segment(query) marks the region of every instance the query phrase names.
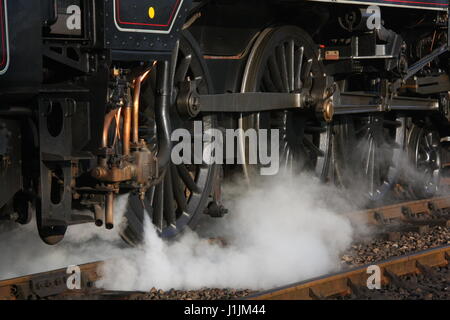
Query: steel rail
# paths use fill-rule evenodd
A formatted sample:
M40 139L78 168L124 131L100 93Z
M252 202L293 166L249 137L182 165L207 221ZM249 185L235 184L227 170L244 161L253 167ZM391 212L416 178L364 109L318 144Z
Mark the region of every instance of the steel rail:
M441 197L401 203L378 208L366 210L354 215L358 215L365 216L369 225L384 225L403 224L408 223L418 225L437 225L435 224L450 226L448 222L450 217L449 212L446 212L445 209L450 209L450 196Z
M248 300L313 300L330 298L349 295L360 290L367 290L367 283L370 275L368 272L369 264L349 271L328 275L267 291L263 292L247 297ZM445 246L388 260L375 264L381 269L381 286L385 285L395 280L395 278L407 275L420 273L428 268L448 266L450 258L450 246Z
M30 275L0 281L0 300L10 300L33 299L45 298L51 296L58 295L70 292L67 282L71 280L68 278L72 275L69 268L63 268L57 270ZM80 275L80 286L82 290L88 290L94 287L94 283L100 279L99 268L103 262L99 261L82 265L79 266L81 272Z

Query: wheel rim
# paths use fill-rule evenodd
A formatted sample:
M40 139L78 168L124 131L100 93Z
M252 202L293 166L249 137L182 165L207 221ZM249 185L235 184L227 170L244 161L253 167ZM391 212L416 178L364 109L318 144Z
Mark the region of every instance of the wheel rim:
M249 57L243 79L241 92L297 92L311 95L313 97L322 97L325 85L324 70L317 57L314 44L306 32L294 26L286 26L263 31L257 40ZM251 115L241 115L239 122L240 129L246 130L250 128L258 129L278 129L280 134L280 166L290 172L297 173L307 170L314 171L321 177L325 177L327 173L331 132L328 127L316 121L311 115L292 111L279 111L275 112L263 112ZM254 166L249 166L246 160L243 168L247 179ZM249 152L243 148L245 142L241 141L241 152L247 160Z
M142 241L144 217L147 213L162 238L173 238L179 234L188 227L193 228L206 207L208 198L211 192L215 169L215 165L201 164L186 164L176 165L170 162L164 170L164 177L160 183L148 190L142 202L136 194L130 194L128 207L126 213L127 225L122 234L123 238L132 245ZM187 79L196 80L199 93L204 94L211 92L211 81L199 50L192 36L188 32L184 32L179 45L178 60L174 80L175 92L179 83ZM142 104L146 106L140 115L143 125L140 129L140 134L153 148L157 150L157 131L154 119L154 72L143 86ZM192 119L188 119L182 116L172 106L171 111L171 119L172 129L187 129L194 137L194 123ZM215 118L211 116L205 116L194 120L202 121L203 132L215 127Z
M361 197L363 201L375 204L384 201L397 181L400 171L400 164L404 142L404 119L398 119L392 116L374 116L350 117L337 120L334 126L333 152L334 156L334 175L336 184L349 190L352 195L358 195L357 200Z
M416 197L425 198L434 196L439 190L441 175L441 157L440 136L438 132L432 129L424 128L414 125L411 131L409 144L410 150L410 157L413 167L417 171L413 174L412 185L412 189Z

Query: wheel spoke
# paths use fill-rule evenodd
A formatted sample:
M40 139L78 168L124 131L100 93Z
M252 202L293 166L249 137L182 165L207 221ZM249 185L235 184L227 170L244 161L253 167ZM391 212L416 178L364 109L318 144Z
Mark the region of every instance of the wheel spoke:
M434 134L432 132L431 143L431 144L434 149L438 148L440 143L440 139Z
M385 153L382 151L375 149L373 152L374 163L375 169L374 175L375 187L379 187L385 181L382 181L382 166L384 165L383 156Z
M153 202L154 203L156 187L152 187L146 192L143 204L141 200L141 203L144 207L146 211L146 213L151 219L154 213L154 210L152 206Z
M359 135L363 132L366 131L366 135L370 130L371 126L368 124L363 126L362 127L355 131L356 136L357 135Z
M173 50L172 58L171 63L171 77L170 81L172 88L175 84L175 80L176 66L178 59L179 51L179 47L180 43L181 42L177 41Z
M293 172L294 167L296 160L294 156L294 152L290 152L289 159L289 166L288 170L291 172Z
M195 79L197 88L201 87L204 81L204 77L202 76L199 76L195 77Z
M295 82L295 44L293 40L292 40L288 42L287 49L287 64L288 72L289 88L289 92L292 92L296 89L294 88Z
M283 83L278 65L277 64L276 58L273 56L272 55L269 59L269 63L268 63L271 76L271 77L279 92L284 92Z
M171 166L171 170L173 186L173 191L176 202L180 213L185 213L187 210L187 202L184 191L184 187L182 182L176 169L175 166Z
M192 55L188 55L182 59L176 71L175 76L175 83L177 83L181 82L185 80L192 60Z
M427 150L432 150L433 146L432 145L432 134L431 133L427 134L424 138L425 144Z
M422 144L420 144L419 147L419 151L426 155L429 153L430 149L424 145Z
M282 43L277 49L278 63L281 67L281 72L283 84L283 92L289 92L289 79L287 63L286 53L284 45Z
M368 178L369 186L369 193L372 198L375 194L375 184L376 186L375 177L376 166L375 157L375 148L374 143L372 138L371 142L371 146L369 156L369 168L370 166L369 173L369 180Z
M277 90L277 89L270 76L269 72L265 72L263 77L263 81L264 87L265 85L264 91L269 92L276 92Z
M291 150L289 146L288 145L285 151L285 167L287 170L289 166L289 162L291 154Z
M302 141L306 148L307 148L313 152L317 157L325 157L325 152L323 151L318 147L311 141L307 138L306 137L302 139L304 140Z
M306 83L308 84L307 88L311 88L310 87L312 84L312 79L311 72L313 64L313 59L309 59L306 64L305 67L303 78L304 80L304 84Z
M281 154L283 159L285 159L287 155L288 152L287 151L289 147L288 143L286 142L288 141L284 141L283 145L281 149Z
M302 78L301 80L303 63L304 53L304 47L299 48L298 59L296 74L295 77L295 89L297 90L301 90L303 87Z
M178 171L179 175L183 181L184 183L191 192L200 193L201 191L191 176L189 172L184 164L182 164L177 166Z
M372 162L372 152L374 148L373 143L374 145L374 141L373 138L370 137L368 140L366 156L367 156L366 161L364 168L365 168L366 175L369 175L370 173Z

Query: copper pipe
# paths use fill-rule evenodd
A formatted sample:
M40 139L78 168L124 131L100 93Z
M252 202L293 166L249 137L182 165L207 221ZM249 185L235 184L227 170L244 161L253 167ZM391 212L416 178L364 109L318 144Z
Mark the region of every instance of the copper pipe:
M103 132L102 139L102 148L107 148L108 144L108 141L109 131L112 121L115 117L117 113L117 110L112 110L105 116Z
M99 227L101 227L103 224L103 219L105 215L105 211L104 211L103 207L98 204L96 204L95 206L94 204L95 221L95 225Z
M133 144L137 144L139 139L138 135L139 119L139 103L141 87L141 77L138 77L135 81L134 88L133 109L133 135L132 140Z
M130 145L131 125L131 108L132 107L128 106L124 108L124 118L123 135L122 139L123 143L123 155L127 157L130 153Z
M103 130L102 137L102 141L101 148L104 148L103 149L108 147L108 141L109 131L111 124L117 113L117 110L111 110L105 117ZM100 167L106 168L107 166L107 159L104 157L99 157L98 159L98 163Z
M151 71L151 69L149 69L143 74L139 77L135 79L134 84L133 107L133 125L132 132L133 130L132 141L136 145L139 141L138 129L139 127L139 115L140 101L140 97L142 82L147 78ZM154 67L156 63L153 63L152 69Z
M115 116L116 123L115 134L112 146L115 146L117 139L121 139L120 125L120 121L122 116L122 107L120 107L117 111L116 115Z
M113 229L114 225L114 218L113 214L114 210L114 196L112 192L111 192L106 195L105 208L105 223L106 229L110 230Z

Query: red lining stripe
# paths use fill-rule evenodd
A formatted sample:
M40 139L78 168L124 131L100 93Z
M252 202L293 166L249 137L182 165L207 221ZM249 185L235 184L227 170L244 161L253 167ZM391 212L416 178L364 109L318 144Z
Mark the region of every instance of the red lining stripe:
M401 3L418 4L422 4L438 6L448 6L448 4L437 3L423 2L416 1L402 0L384 0L382 1L389 2L397 2Z
M7 55L6 50L6 45L5 28L4 9L4 0L0 0L0 16L1 32L2 38L1 36L2 50L2 56L3 54L2 60L0 64L0 67L4 67L6 64Z
M120 24L132 25L145 26L163 27L167 27L171 24L172 20L180 2L180 0L177 0L177 1L174 6L173 10L170 16L168 23L164 25L162 24L152 24L144 23L126 22L122 21L120 17L120 0L116 0L117 14L117 18Z

